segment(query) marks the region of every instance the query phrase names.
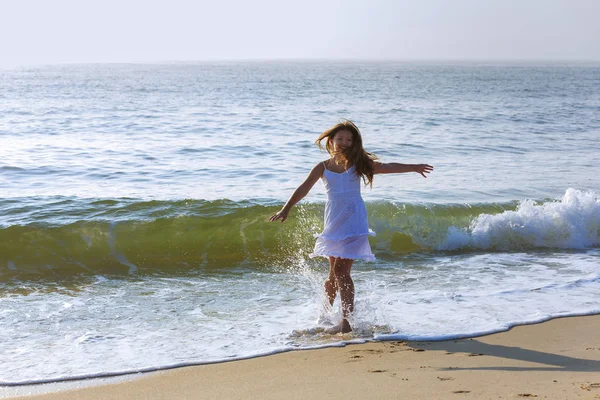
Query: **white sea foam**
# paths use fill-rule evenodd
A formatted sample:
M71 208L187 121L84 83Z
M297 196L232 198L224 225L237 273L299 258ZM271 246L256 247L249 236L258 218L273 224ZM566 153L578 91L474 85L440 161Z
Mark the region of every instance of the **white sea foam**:
M512 250L522 248L553 248L584 249L600 245L600 195L594 192L577 190L569 188L561 199L553 201L541 203L531 200L521 201L516 211L506 211L499 214L482 214L476 217L467 230L450 226L445 240L437 249L442 250L454 250L467 247L482 249Z

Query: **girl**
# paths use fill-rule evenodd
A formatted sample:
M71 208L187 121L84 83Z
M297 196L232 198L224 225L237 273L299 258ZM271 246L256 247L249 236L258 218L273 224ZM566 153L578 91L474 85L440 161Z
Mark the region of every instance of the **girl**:
M355 259L375 260L368 241L368 236L375 234L368 228L367 211L360 193L360 178L368 185L372 186L373 174L416 172L424 177L434 169L431 165L423 164L380 163L375 155L364 150L359 129L350 121L344 121L323 132L314 143L322 149L322 141L326 140L325 148L331 157L327 161L318 163L311 171L306 179L294 192L282 209L269 218L271 222L278 220L285 221L292 207L307 195L320 177L324 182L328 198L325 208L325 226L323 232L318 235L314 251L309 257L321 256L329 258L330 267L329 276L323 285L330 304L333 305L338 290L340 294L343 318L339 325L327 331L329 333L346 333L352 330L349 318L354 309L354 285L350 274L350 270Z

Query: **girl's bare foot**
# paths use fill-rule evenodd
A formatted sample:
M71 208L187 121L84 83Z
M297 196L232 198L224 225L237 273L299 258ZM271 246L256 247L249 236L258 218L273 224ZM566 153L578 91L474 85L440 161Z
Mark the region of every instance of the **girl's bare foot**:
M348 333L352 331L352 328L347 319L344 319L336 326L326 330L325 332L329 334Z

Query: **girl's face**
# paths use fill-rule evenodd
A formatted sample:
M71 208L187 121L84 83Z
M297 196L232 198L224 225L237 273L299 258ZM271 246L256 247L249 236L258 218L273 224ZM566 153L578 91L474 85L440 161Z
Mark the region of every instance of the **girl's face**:
M342 153L340 154L345 154L351 150L353 142L353 138L352 133L346 130L339 130L334 136L332 140L333 149L336 154Z

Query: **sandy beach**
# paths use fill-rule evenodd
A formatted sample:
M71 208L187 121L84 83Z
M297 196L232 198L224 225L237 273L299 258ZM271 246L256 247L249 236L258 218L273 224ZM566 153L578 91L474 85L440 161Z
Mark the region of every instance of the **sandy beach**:
M246 360L177 369L149 374L114 384L104 384L31 396L15 397L21 399L51 400L168 399L305 399L317 398L340 399L453 399L461 398L488 399L542 398L553 399L600 399L600 315L560 318L539 324L516 327L506 332L476 338L438 342L380 342L325 349L297 351ZM48 391L56 390L55 386L47 385Z

